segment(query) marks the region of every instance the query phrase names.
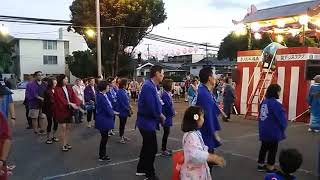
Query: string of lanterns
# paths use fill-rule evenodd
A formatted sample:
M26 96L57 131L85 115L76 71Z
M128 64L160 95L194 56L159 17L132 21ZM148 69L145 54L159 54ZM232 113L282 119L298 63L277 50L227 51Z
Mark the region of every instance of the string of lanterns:
M151 51L149 52L149 56L156 56L154 57L163 56L175 56L191 54L197 54L199 51L199 47L195 46L195 47L184 48L180 48L167 50L159 50ZM133 47L128 47L124 49L124 52L129 54L130 53L134 50ZM144 56L148 56L148 52L144 51L143 54Z

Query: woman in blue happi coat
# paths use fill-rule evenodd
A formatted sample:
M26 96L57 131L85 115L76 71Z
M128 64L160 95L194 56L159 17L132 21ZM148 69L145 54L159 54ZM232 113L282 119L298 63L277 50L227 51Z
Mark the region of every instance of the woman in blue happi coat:
M110 161L110 157L106 155L106 147L108 140L108 132L112 129L114 128L114 116L119 114L120 113L114 111L112 107L112 104L107 95L108 90L109 92L109 87L108 82L104 81L100 81L98 85L98 90L96 100L96 118L95 125L96 129L98 129L101 135L101 138L99 152L99 161Z
M315 84L310 87L308 99L308 105L309 103L311 113L310 122L309 132L319 132L320 130L320 75L316 75L314 79L315 80Z
M280 98L279 97L281 91L281 87L277 84L271 84L268 88L266 93L265 98L262 102L259 108L259 115L258 119L259 121L259 138L261 142L261 146L259 154L257 171L262 171L273 172L274 170L275 161L278 149L279 142L286 138L285 131L287 127L287 119L285 111L283 105L276 100ZM266 155L267 157L267 163L265 164Z
M165 122L162 124L164 132L162 140L162 155L165 156L171 156L172 154L172 150L168 149L167 146L167 142L170 132L170 127L172 126L173 122L173 118L175 115L175 110L173 105L172 94L171 92L173 88L172 85L173 81L170 79L165 79L162 83L164 91L161 96L162 101L163 103L162 108L162 112L163 114L166 118Z
M109 77L107 80L107 81L109 84L110 89L107 93L108 98L112 105L113 110L116 111L117 111L117 92L116 79L113 77ZM112 136L116 134L114 132L112 128L109 132L109 136ZM114 120L115 122L115 118L114 116Z

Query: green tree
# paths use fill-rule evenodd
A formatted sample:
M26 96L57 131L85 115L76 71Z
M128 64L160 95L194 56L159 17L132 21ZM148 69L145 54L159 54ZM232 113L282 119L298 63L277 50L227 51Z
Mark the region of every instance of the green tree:
M72 56L67 56L66 59L66 63L68 64L69 68L73 75L79 78L93 77L96 76L97 72L96 66L97 66L95 58L97 57L89 50L86 51L75 51Z
M13 63L13 59L12 57L14 44L12 40L13 39L11 36L3 35L0 32L0 74L1 72L5 73L9 73L9 69Z
M222 41L218 52L218 59L227 59L232 60L236 59L237 55L237 52L242 50L246 50L248 46L248 37L246 36L240 36L238 37L235 33L231 33L225 37Z
M125 56L124 49L129 46L135 47L139 44L143 37L151 31L153 27L165 21L167 17L165 11L163 0L100 0L101 26L106 28L101 28L102 52L102 59L105 73L109 75L115 75L119 70L119 54ZM95 38L86 37L85 31L91 27L95 27L95 0L75 0L70 7L72 27L76 32L84 36L90 48L95 52L96 52ZM140 27L138 28L127 28L129 27ZM132 56L131 52L128 56Z

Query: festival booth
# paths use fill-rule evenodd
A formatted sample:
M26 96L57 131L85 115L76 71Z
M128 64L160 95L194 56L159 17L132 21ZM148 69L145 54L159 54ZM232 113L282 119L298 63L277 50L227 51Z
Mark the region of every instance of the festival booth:
M272 79L272 83L278 83L282 88L279 101L282 102L286 110L289 121L299 117L295 120L302 122L308 122L308 117L303 115L308 109L308 105L306 99L310 85L315 74L316 73L320 73L320 48L301 47L303 48L290 48L278 49L278 50L275 56L275 64L276 68L274 77ZM262 50L254 50L252 51L242 51L238 52L237 65L239 79L236 83L236 96L238 97L235 104L241 115L246 113L249 108L254 112L256 112L258 108L258 104L247 105L250 97L258 83L261 74L262 68L256 66L258 62L262 60ZM253 102L259 102L256 97ZM251 83L249 84L251 78L253 78Z
M259 50L239 51L237 55L237 69L234 74L236 85L236 100L235 105L239 113L245 115L256 116L258 112L258 107L262 100L268 85L275 83L279 84L282 89L279 101L284 105L289 120L294 120L300 122L309 122L308 112L308 105L306 100L309 88L313 81L313 77L320 73L320 49L315 47L306 47L306 38L309 37L318 40L320 39L320 1L309 1L305 2L292 4L267 9L257 10L255 6L251 6L247 14L243 20L239 21L232 21L240 28L235 34L242 35L249 33L248 44L248 49L251 49L252 41L251 37L259 40L263 34L267 33L272 41L276 41L285 46L285 40L288 38L298 38L302 47L278 47L271 53L265 50Z

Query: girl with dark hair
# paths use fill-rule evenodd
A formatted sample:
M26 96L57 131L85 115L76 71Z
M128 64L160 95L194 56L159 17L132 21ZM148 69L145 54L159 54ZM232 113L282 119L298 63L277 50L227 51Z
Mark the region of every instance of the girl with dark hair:
M212 180L209 168L208 163L214 163L220 166L225 166L225 160L221 157L217 155L208 153L208 147L204 143L201 133L198 129L200 129L204 122L204 112L200 107L196 106L191 106L185 112L182 124L182 130L184 133L183 140L184 162L182 166L181 165L180 178L182 180L196 179L199 180Z
M100 81L97 87L98 90L96 100L97 100L96 107L96 117L95 128L99 130L101 135L101 138L99 152L99 161L111 161L110 157L106 155L106 147L108 140L108 132L112 129L114 128L114 118L115 114L119 114L113 110L111 102L107 96L107 92L109 91L109 86L108 82L104 81Z
M54 140L54 142L58 142L60 140L55 136L58 128L58 123L56 119L53 115L54 103L54 95L55 91L54 90L57 84L57 82L56 78L49 78L47 88L44 94L43 112L46 116L48 122L47 125L47 139L46 144L52 144ZM53 130L53 132L51 135L51 131ZM53 128L52 130L52 126L53 124Z
M57 77L57 85L54 90L54 103L55 101L54 110L54 115L61 127L61 131L62 147L62 151L66 152L73 148L72 147L68 142L69 133L70 129L70 125L72 122L73 111L80 108L79 107L81 102L80 101L77 97L73 90L71 86L67 86L68 80L67 76L63 74Z
M124 136L125 127L127 122L128 117L131 116L132 112L132 109L129 103L129 99L126 88L127 88L128 84L128 80L124 78L122 78L119 83L119 89L117 93L117 108L116 108L119 113L120 126L119 127L120 143L125 144L126 142L131 140L129 138Z
M281 87L277 84L271 84L268 88L266 93L265 98L262 102L259 109L259 118L258 116L259 124L259 135L261 143L261 148L260 148L258 164L257 170L261 171L274 172L274 167L275 161L278 149L279 142L286 138L285 133L287 126L287 120L285 111L283 105L276 100L280 98L279 97L281 91ZM268 152L267 164L265 164L265 159Z
M175 110L173 105L172 94L171 92L173 88L172 85L173 81L170 79L165 79L162 83L164 91L161 96L161 98L163 102L162 108L162 112L166 118L165 122L162 124L164 132L162 140L162 155L165 156L171 156L172 154L172 150L167 149L167 142L170 132L170 128L172 125L173 118L175 115Z

